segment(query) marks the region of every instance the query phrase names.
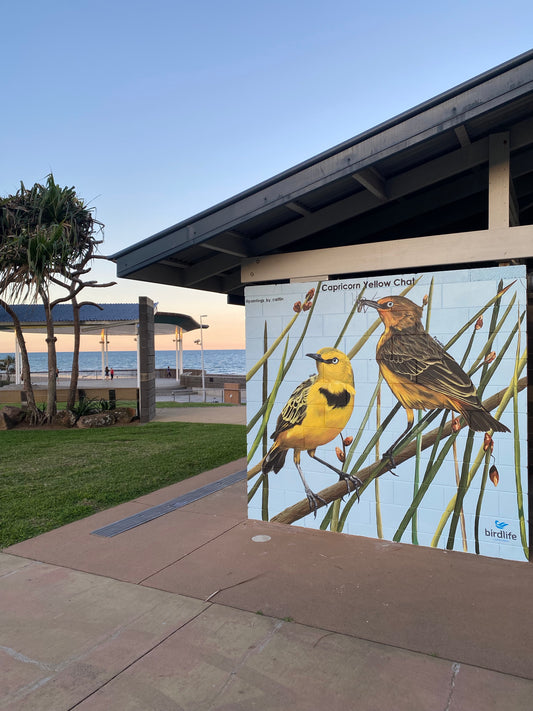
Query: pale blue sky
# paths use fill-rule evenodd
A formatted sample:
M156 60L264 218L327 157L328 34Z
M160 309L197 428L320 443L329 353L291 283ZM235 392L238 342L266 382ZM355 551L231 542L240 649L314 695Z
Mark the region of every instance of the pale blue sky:
M52 171L60 185L75 185L79 195L96 206L98 219L105 223L104 254L116 252L241 191L531 48L532 1L453 0L446 3L410 2L304 1L182 0L105 0L32 0L22 3L2 3L2 101L0 143L0 196L17 191L20 179L29 186ZM243 345L244 310L225 306L225 297L124 280L101 300L130 302L143 293L160 302L160 308L186 312L197 318L207 312L211 326L205 347L218 347L230 333L228 317ZM106 280L114 276L113 264L97 271Z

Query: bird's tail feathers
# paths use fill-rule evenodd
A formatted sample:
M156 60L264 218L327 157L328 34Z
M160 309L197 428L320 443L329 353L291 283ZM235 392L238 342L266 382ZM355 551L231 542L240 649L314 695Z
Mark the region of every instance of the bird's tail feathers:
M269 471L273 471L277 474L284 465L287 452L287 449L281 449L275 445L269 450L262 463L262 473L268 473Z
M478 409L461 411L470 429L477 431L486 431L490 429L500 432L510 432L509 428L497 420L487 411L483 408Z

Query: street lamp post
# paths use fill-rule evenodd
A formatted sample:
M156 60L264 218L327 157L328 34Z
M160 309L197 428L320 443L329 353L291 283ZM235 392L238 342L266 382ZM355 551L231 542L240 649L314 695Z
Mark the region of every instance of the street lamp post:
M174 340L175 344L176 360L176 374L175 378L177 382L181 382L181 378L183 371L183 347L182 334L181 327L176 326L175 331L175 336Z
M200 336L201 358L202 387L203 395L203 401L205 404L206 400L205 377L204 360L203 335L203 328L204 328L202 320L203 318L207 318L207 315L200 315L200 327L201 325L200 332L201 330Z

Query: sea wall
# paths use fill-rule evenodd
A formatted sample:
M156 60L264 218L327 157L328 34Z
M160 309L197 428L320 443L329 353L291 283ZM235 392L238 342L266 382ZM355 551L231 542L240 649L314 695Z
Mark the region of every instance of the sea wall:
M205 388L224 388L225 384L233 383L238 384L241 388L245 388L246 382L246 375L228 374L205 374ZM180 384L189 388L202 388L202 378L200 370L187 370L182 376L180 380Z

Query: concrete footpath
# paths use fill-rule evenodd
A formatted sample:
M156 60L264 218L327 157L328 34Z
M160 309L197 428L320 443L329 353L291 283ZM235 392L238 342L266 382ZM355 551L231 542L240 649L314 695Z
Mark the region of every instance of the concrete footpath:
M240 481L110 538L93 533L98 529L182 496L245 468L245 460L240 460L13 546L0 553L0 710L235 711L290 709L296 711L530 711L533 707L533 639L528 609L533 595L532 565L256 521L246 519L246 484ZM227 412L225 421L238 421L244 408L191 408L189 415L209 421L214 409Z

